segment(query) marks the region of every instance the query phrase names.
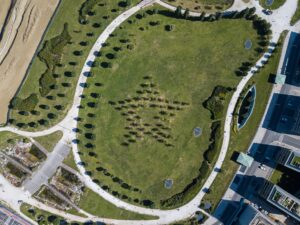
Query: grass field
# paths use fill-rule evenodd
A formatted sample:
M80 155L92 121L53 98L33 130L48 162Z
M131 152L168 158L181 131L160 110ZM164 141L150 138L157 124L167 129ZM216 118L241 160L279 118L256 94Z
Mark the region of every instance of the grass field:
M46 225L49 224L58 225L62 223L66 222L64 218L59 216L32 206L26 203L23 203L20 208L22 213L23 213L27 216L34 221L38 222L38 224ZM75 222L74 220L73 222ZM79 224L81 224L80 222Z
M235 162L230 159L235 151L242 152L246 152L256 132L266 107L272 87L272 84L268 82L270 74L276 74L277 69L281 54L281 45L275 52L267 65L256 75L249 81L250 84L254 81L256 85L256 103L254 109L252 115L246 125L237 133L232 132L229 148L224 161L222 168L222 172L217 177L210 189L210 193L205 195L203 202L207 202L208 201L212 203L212 210L214 210L218 204L228 187L239 165ZM283 42L283 37L282 35L280 42Z
M165 2L175 6L180 6L185 9L187 8L192 11L199 12L205 11L206 12L211 12L220 11L224 10L228 8L232 5L234 1L232 0L162 0L165 1Z
M296 22L300 20L300 1L298 0L298 5L295 13L293 17L292 18L291 23L292 25L296 23Z
M270 179L270 181L274 184L276 184L280 182L280 179L283 174L283 172L279 170L276 168L275 168Z
M49 135L45 136L44 136L33 138L38 142L45 148L50 152L52 151L57 143L62 137L63 133L61 131L57 131Z
M110 203L106 201L96 194L91 191L87 190L84 196L80 202L80 208L81 208L94 215L105 218L117 219L132 220L136 220L141 219L146 220L151 219L155 219L156 217L138 214L131 212L118 208ZM37 222L37 217L43 216L44 219L38 224L52 224L56 225L61 224L61 220L65 221L65 219L59 216L32 206L24 202L21 206L21 211L30 218ZM70 210L67 212L79 216L86 217L76 211ZM29 209L34 209L33 211Z
M136 18L132 18L118 30L114 34L108 41L97 60L88 80L80 112L80 118L78 139L82 159L86 164L86 168L91 176L103 187L123 199L135 202L146 199L153 201L158 208L159 201L180 192L197 174L203 158L203 152L208 148L211 122L210 112L201 105L211 94L216 85L223 85L227 87L235 87L240 78L235 75L235 71L243 62L256 60L257 34L253 29L251 21L241 20L224 20L212 23L207 23L187 21L156 14L142 18L140 13ZM131 112L126 112L125 108L130 109L144 104L155 95L162 100L161 107L166 107L166 103L184 102L180 110L175 111L172 117L170 111L163 113L154 106L141 109L135 109L138 115L130 116ZM153 130L153 124L162 123L165 128L164 132L172 137L166 140L159 141L152 135L139 131L141 122ZM193 129L198 126L202 128L204 134L199 138L194 138ZM247 38L251 39L254 45L252 50L244 50L244 43ZM131 126L137 126L140 134L136 137L126 129ZM172 178L174 183L171 189L164 188L164 179ZM164 29L168 25L173 25L173 30L169 32ZM121 179L126 185L122 186L116 178ZM142 94L146 89L151 92ZM172 146L165 146L166 141ZM155 121L156 116L160 117Z
M72 151L70 151L68 155L64 160L63 163L64 163L72 168L76 170L78 170L76 163L75 163Z
M22 137L18 135L11 132L5 131L4 132L0 132L0 145L1 151L4 147L5 148L9 146L11 141L9 140L13 140L22 138Z
M267 9L269 9L273 10L277 9L281 6L287 1L285 0L273 0L273 5L272 3L269 7L267 4L267 0L259 0L261 6Z
M60 62L53 65L48 65L49 69L40 57L36 56L33 61L26 79L17 96L18 98L23 100L35 93L38 98L38 104L35 106L35 101L27 101L25 107L30 108L28 111L24 110L11 110L9 122L25 130L41 130L53 125L62 119L66 114L72 103L76 84L84 62L92 46L97 38L111 21L127 8L122 3L126 1L114 0L98 0L92 11L97 12L92 16L87 16L88 24L82 25L79 21L79 9L86 0L62 0L60 7L50 27L47 32L40 48L41 50L46 42L52 38L57 36L62 33L65 23L68 23L68 31L72 40L62 47L52 49L53 53L52 57L54 62L58 61ZM50 93L43 98L40 92L40 79L46 70L51 70L50 75L47 80L43 80L44 85L48 85L52 84ZM140 1L138 0L132 0L132 5ZM61 58L59 61L57 56L61 54ZM78 51L78 57L73 53ZM36 107L32 111L32 105ZM59 54L55 53L59 50ZM48 56L52 54L44 54ZM33 102L34 104L28 104Z
M157 217L139 214L132 212L124 210L125 209L118 208L105 200L101 197L92 191L88 189L84 193L79 203L79 207L84 210L94 215L101 217L114 219L135 220L140 220L138 219L144 220L157 219Z

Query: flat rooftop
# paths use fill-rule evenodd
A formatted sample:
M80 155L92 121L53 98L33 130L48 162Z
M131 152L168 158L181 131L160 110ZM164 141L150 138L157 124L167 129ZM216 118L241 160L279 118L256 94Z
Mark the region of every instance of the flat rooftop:
M267 199L268 203L269 201L270 203L283 211L300 222L300 200L296 197L293 195L292 195L283 189L276 185L274 185Z
M286 163L286 166L298 172L300 172L300 154L296 153L297 152L292 151Z
M18 215L14 213L8 209L1 205L0 206L0 225L32 225L32 224Z

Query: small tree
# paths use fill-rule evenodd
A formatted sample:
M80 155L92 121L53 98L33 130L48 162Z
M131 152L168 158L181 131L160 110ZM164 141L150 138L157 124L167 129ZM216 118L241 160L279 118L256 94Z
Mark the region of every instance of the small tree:
M186 9L183 16L186 20L187 19L189 18L189 12L190 14L189 9Z
M180 6L178 6L175 11L175 16L178 18L182 17L182 7Z
M127 7L131 6L132 2L131 0L126 0L126 5Z
M199 17L199 19L200 21L204 21L205 17L205 12L202 12Z

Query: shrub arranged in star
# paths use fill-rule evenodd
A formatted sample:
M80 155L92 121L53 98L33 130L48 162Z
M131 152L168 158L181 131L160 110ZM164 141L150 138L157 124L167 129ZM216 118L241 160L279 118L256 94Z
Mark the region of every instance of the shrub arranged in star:
M126 119L126 125L124 128L125 133L123 134L124 139L121 145L124 146L128 146L138 141L143 140L147 137L152 138L158 142L163 144L167 147L172 147L173 145L172 141L174 140L171 134L171 125L177 114L189 105L189 103L175 100L166 99L158 90L156 84L153 83L150 76L144 76L144 82L140 84L141 88L136 91L136 95L134 97L130 97L117 101L109 101L109 104L113 106L115 110L119 111L122 116Z

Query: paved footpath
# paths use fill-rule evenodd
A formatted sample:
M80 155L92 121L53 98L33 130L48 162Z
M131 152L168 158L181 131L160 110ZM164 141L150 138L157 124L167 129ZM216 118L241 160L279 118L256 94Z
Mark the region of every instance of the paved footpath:
M62 163L69 153L70 149L70 146L60 141L55 146L53 151L49 154L48 155L47 159L38 169L35 173L33 173L31 177L24 182L24 189L28 191L32 194L36 193L41 187L42 185L46 185L48 182L49 178L51 178L55 173L57 169Z
M75 92L72 107L65 118L58 124L46 130L37 132L30 132L20 131L16 128L8 127L0 128L0 131L10 131L28 137L34 137L47 135L59 130L64 131L63 141L66 143L71 143L75 161L77 163L81 161L77 146L72 140L76 139L76 133L71 130L77 127L77 120L79 113L79 108L82 94L84 89L82 84L85 84L87 77L83 75L91 70L90 65L96 58L94 53L100 50L103 43L105 43L110 34L122 23L141 9L156 2L166 7L160 0L145 0L131 8L117 17L101 34L92 48L87 58L80 75ZM135 206L116 198L102 189L92 181L90 177L85 174L85 167L78 166L79 170L82 175L85 185L97 193L106 200L119 207L124 209L139 213L159 216L159 220L141 221L134 221L116 220L93 217L87 219L97 220L112 224L167 224L184 219L192 215L197 211L201 211L206 214L208 214L198 207L205 194L205 190L209 189L218 174L215 169L212 171L199 193L189 202L185 205L173 210L167 210L151 209ZM268 21L272 26L273 35L271 41L273 44L278 42L279 37L283 30L291 30L297 28L289 26L289 22L296 9L297 3L295 0L287 0L284 5L269 16L263 14L261 6L259 6L258 1L251 0L247 5L240 0L236 0L232 7L228 10L241 10L247 7L255 6L257 10L257 14ZM265 53L250 70L245 77L242 78L235 91L229 104L226 114L223 136L223 141L220 153L214 168L221 168L226 155L229 144L232 120L232 116L236 104L240 94L257 69L263 66L264 62L267 61L271 53ZM34 205L51 212L59 215L63 214L65 218L72 220L82 221L84 218L64 213L52 208L37 202L22 190L11 187L8 183L3 181L3 177L0 175L0 183L6 184L0 187L0 198L9 202L18 209L17 199L19 198L30 204ZM2 195L1 190L5 191L9 191L12 195ZM271 45L269 48L273 48ZM16 195L13 194L16 191Z

